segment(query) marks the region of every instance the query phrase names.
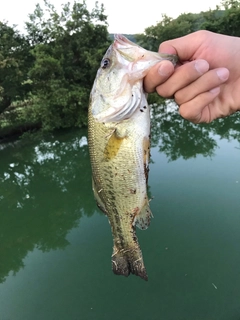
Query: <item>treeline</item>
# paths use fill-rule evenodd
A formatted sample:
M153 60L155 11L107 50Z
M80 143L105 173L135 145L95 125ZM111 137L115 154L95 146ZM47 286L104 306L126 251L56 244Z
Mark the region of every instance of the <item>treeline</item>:
M16 28L0 22L0 111L1 127L3 134L8 125L19 126L24 128L39 126L47 130L52 130L56 128L62 128L87 125L87 113L89 94L99 63L106 49L110 44L107 27L107 17L104 13L104 8L96 3L95 8L90 12L87 7L86 1L63 4L60 14L51 3L45 0L43 9L38 4L26 23L26 34L22 36Z
M40 127L46 130L52 130L58 128L79 127L87 125L87 112L89 95L99 63L105 51L112 40L108 33L107 17L104 12L104 7L96 2L94 9L89 12L85 0L63 5L60 14L49 1L45 0L43 8L38 4L25 25L26 31L23 36L14 26L10 26L6 23L0 22L0 133L0 137L12 130L25 130L32 127ZM231 0L222 2L216 9L198 14L182 14L176 19L163 15L161 20L157 25L146 28L144 34L131 35L131 38L147 49L157 51L160 43L166 40L182 36L200 29L204 29L228 35L240 36L240 1Z
M160 43L164 41L180 37L199 30L206 30L227 35L236 36L240 36L240 1L230 0L225 0L214 10L210 10L206 12L202 12L198 14L185 13L174 19L164 14L161 21L157 25L146 28L144 34L136 35L136 41L141 45L153 51L157 51Z

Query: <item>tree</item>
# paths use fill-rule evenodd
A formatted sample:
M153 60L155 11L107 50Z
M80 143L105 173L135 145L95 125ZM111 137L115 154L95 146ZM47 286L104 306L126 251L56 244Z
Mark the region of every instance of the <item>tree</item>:
M34 47L32 53L35 58L35 64L28 74L33 82L33 94L37 96L37 104L35 111L40 118L44 129L51 129L63 127L81 126L87 124L87 114L89 94L96 74L97 69L104 53L109 44L106 17L103 5L99 7L97 2L92 12L88 11L85 0L81 3L74 2L71 9L70 2L62 6L62 11L59 15L54 6L45 0L45 10L37 5L34 13L29 16L30 20L26 25L29 40Z
M193 14L189 13L187 14L181 14L178 18L174 19L166 15L162 15L162 19L157 25L149 27L145 29L145 33L143 34L136 35L136 39L139 44L147 48L148 50L157 51L160 43L164 41L183 36L199 29L199 25L201 25L203 19L201 14Z
M199 14L194 14L190 13L181 15L175 19L171 18L166 15L162 15L162 20L157 25L146 28L144 34L136 35L136 39L139 44L150 50L157 51L160 43L164 41L180 37L201 29L205 29L214 32L234 36L240 36L240 1L236 0L225 0L213 10L206 11Z
M205 13L204 14L205 22L201 25L202 29L205 29L210 31L224 34L232 36L240 36L240 31L239 27L240 23L240 1L230 0L226 0L221 3L221 6L217 6L215 10L211 10ZM222 7L225 10L221 10Z
M0 113L2 113L13 101L18 100L23 100L27 95L30 89L30 85L27 81L27 73L30 66L32 62L32 58L29 52L29 44L27 40L13 27L9 26L5 23L0 22Z

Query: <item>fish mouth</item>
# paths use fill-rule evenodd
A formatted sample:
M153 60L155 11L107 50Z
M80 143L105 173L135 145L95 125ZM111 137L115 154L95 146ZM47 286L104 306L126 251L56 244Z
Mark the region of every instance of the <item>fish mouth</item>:
M126 71L128 75L128 81L132 84L137 80L142 79L150 68L152 66L160 59L154 59L153 57L149 58L147 51L143 48L132 42L122 35L116 33L115 38L113 45L113 49L117 53L117 57L118 61L121 65Z
M131 46L136 46L136 44L132 42L124 36L120 34L115 34L114 37L114 41L115 39L114 43L118 43L116 44L121 45L125 47L127 44Z
M178 56L165 53L161 53L150 51L145 49L133 42L128 39L124 36L120 34L116 34L115 33L114 38L113 48L119 52L122 57L131 62L143 62L148 63L148 69L158 62L164 60L168 60L172 62L174 66L175 66L178 61Z
M121 57L125 59L129 62L135 62L141 59L144 55L144 51L146 50L136 44L132 42L124 36L120 34L115 34L114 37L114 41L113 46L114 50L115 50L119 53Z

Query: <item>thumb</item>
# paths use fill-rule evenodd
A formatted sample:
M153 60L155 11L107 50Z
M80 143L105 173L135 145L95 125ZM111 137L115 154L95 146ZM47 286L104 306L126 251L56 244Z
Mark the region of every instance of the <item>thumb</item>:
M162 43L161 44L159 48L159 52L163 53L174 54L178 55L180 61L187 61L192 60L196 52L201 45L202 43L201 39L197 36L197 32L196 32L185 36L171 40L166 41Z

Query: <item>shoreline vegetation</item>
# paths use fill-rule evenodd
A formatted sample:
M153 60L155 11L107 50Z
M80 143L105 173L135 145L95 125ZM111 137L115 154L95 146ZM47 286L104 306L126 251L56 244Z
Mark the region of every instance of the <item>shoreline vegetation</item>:
M112 41L113 35L108 33L107 17L104 12L104 7L96 2L95 7L90 13L87 8L86 1L76 2L72 5L68 3L62 6L62 11L58 12L50 2L45 0L43 9L38 3L33 13L29 15L29 19L25 24L26 31L24 35L19 32L16 27L0 21L0 142L6 138L19 137L24 133L38 130L51 131L64 128L87 127L87 115L89 95L101 58ZM174 19L163 14L160 22L153 26L146 28L143 34L125 34L131 41L135 42L149 50L157 51L160 43L166 40L182 36L201 29L234 36L240 36L240 1L224 1L213 10L197 14L185 13ZM149 103L161 103L162 99L155 94L149 96Z

